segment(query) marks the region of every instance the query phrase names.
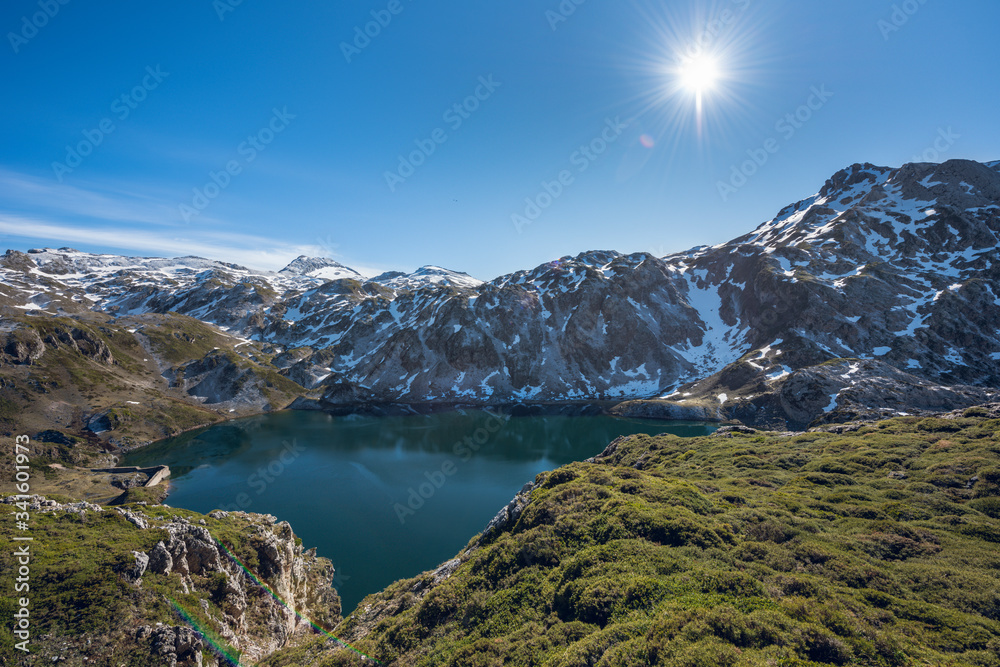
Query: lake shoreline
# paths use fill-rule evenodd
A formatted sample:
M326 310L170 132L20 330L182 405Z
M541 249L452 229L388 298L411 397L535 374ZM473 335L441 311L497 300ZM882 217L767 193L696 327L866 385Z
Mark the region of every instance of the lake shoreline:
M717 425L703 422L686 423L623 418L612 415L506 415L493 410L458 409L426 415L336 417L325 413L288 410L226 422L136 452L123 462L128 465L168 465L172 472L169 497L161 502L204 514L216 509L265 513L289 521L304 540L333 559L345 578L345 610L369 593L443 562L489 522L516 492L542 472L598 455L617 437L634 434L655 435L666 432L679 436L704 436L714 431ZM392 548L402 542L408 545L405 551ZM301 502L307 489L308 503Z
M125 456L174 438L235 421L286 412L323 413L336 417L355 415L377 417L443 414L453 412L481 410L512 417L533 416L612 416L625 419L651 419L668 423L714 423L725 424L731 421L720 417L691 418L669 414L657 415L632 415L614 409L627 403L653 401L657 399L507 402L494 404L463 402L379 403L357 403L340 406L320 405L318 400L300 397L284 408L226 416L222 420L189 428L172 435L131 447L116 446L119 460Z

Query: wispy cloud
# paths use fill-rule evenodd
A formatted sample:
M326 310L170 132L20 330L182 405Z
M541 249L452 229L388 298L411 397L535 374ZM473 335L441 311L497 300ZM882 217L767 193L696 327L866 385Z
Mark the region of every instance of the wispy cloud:
M94 245L161 256L194 255L237 263L254 269L279 270L299 255L317 255L317 247L281 243L271 239L248 235L211 233L182 235L168 230L130 229L71 226L54 222L0 212L0 233L23 238L51 240L59 245L74 244Z
M279 270L300 255L319 257L328 256L335 250L318 238L314 243L296 243L263 236L226 230L237 227L229 221L200 216L196 225L188 225L179 220L176 204L169 193L141 185L111 182L68 184L0 168L0 234L36 241L51 241L53 246L81 245L122 252L158 256L197 255L211 259L236 263L256 270ZM376 275L386 268L356 265L346 258L338 256L337 260L368 276Z
M243 264L256 269L277 270L300 254L308 254L316 249L243 234L213 232L205 223L194 229L179 222L176 207L162 194L150 188L106 182L72 185L0 168L0 233L22 238L50 240L56 245L81 244L156 255L198 255Z
M104 221L176 226L179 222L176 208L154 194L142 193L133 188L105 184L99 185L87 183L80 187L7 170L0 168L0 200L9 208L17 208L29 211L47 211L51 213L72 215L77 218L87 218Z

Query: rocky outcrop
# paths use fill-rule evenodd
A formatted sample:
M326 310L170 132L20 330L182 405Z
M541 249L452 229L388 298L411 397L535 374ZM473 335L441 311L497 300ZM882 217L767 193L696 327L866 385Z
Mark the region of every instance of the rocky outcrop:
M164 626L158 627L142 626L137 630L135 639L139 642L148 642L152 645L153 653L163 659L163 664L169 667L202 667L204 642L202 638L190 628L179 626L170 627ZM211 660L213 664L217 664L215 660Z
M730 398L723 392L727 389L709 381L695 384L689 398L629 401L615 406L610 412L623 417L708 421L737 420L745 424L780 430L801 430L817 425L858 420L876 420L895 416L929 414L969 407L996 400L1000 391L988 388L963 385L942 385L902 371L880 360L841 359L799 369L773 383L762 382L750 388L759 390L747 396L735 394Z
M29 365L41 357L45 351L45 346L38 333L30 329L15 329L4 333L0 333L0 365Z
M30 364L40 359L48 347L69 349L90 360L106 365L115 364L114 356L107 344L91 331L81 327L58 327L43 338L36 330L25 327L18 327L4 333L0 331L0 365L4 364L19 365Z
M883 362L842 360L796 371L782 385L777 398L789 422L797 426L851 421L858 419L872 420L907 414L930 413L969 407L995 400L1000 393L992 390L962 385L943 386L901 371Z
M45 337L45 343L54 347L62 347L70 349L89 359L105 365L113 365L115 361L110 349L106 343L93 333L83 328L74 327L72 328L60 328Z
M261 411L266 411L274 409L266 390L268 382L255 368L248 366L232 354L228 354L221 351L214 351L203 358L181 367L176 374L178 384L192 397L207 404L251 408Z
M500 532L509 527L514 525L521 514L530 501L531 493L538 485L534 482L526 483L515 497L505 506L501 509L489 523L484 530L480 541L487 540L494 532Z
M272 597L262 590L231 554L217 542L205 527L180 518L160 527L169 534L169 539L160 542L147 554L148 572L165 575L179 574L185 593L196 590L195 575L203 577L215 574L212 598L224 614L218 619L221 635L250 658L256 660L286 645L295 637L310 632L309 618L321 623L331 623L340 617L339 598L331 587L334 571L329 561L315 557L314 551L306 552L297 541L288 522L273 523L273 517L261 517L251 534L246 536L257 558L256 574L283 604L275 603ZM227 518L226 512L214 512L212 518ZM242 518L253 516L239 513Z

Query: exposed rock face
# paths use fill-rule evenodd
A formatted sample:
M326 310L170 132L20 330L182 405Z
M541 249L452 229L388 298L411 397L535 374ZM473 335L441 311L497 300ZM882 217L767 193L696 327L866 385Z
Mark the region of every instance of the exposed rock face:
M106 343L87 330L75 327L68 329L58 328L55 333L46 336L45 343L54 347L68 347L85 357L106 365L114 364L114 358Z
M193 258L166 260L109 257L50 250L0 257L0 273L5 283L29 285L37 293L37 273L47 276L45 290L88 296L100 310L114 314L180 312L273 345L285 376L324 392L319 405L328 409L368 404L466 403L484 405L525 402L654 400L622 407L627 412L677 418L738 418L769 424L798 424L827 419L834 398L875 409L893 410L917 390L922 405L957 406L974 398L965 387L1000 387L1000 290L996 244L1000 229L1000 173L995 165L956 159L942 164L911 164L895 169L859 163L834 175L816 195L789 206L753 232L727 243L659 258L643 253L589 252L484 282L431 266L412 274L326 280L317 272L342 269L329 260L299 259L279 274L256 273L242 267ZM191 367L185 378L194 394L210 400L244 400L245 377L211 356ZM857 376L873 388L882 377L893 398L885 401L881 391L846 388L822 370L792 379L793 374L842 357L876 363ZM949 392L914 389L923 383L956 388ZM24 360L33 354L24 345L12 356Z
M529 504L531 492L538 486L533 482L526 483L515 497L505 506L501 509L498 513L489 523L483 532L482 539L486 539L495 531L499 532L503 530L509 525L513 525L520 516L524 509Z
M213 352L204 358L182 367L183 386L190 395L209 404L234 404L259 406L263 410L272 408L263 389L265 384L264 380L251 369L243 367L223 352Z
M163 657L165 665L169 667L203 667L203 657L202 650L204 646L203 640L191 628L178 626L170 627L163 626L154 628L143 626L137 631L136 640L151 642L155 654Z
M924 414L974 406L994 400L1000 393L990 389L961 385L944 386L904 372L881 361L871 360L840 360L809 367L793 372L774 393L736 402L730 409L731 415L747 423L773 423L781 421L790 428L801 429L811 425L860 419L873 420L903 414Z
M135 565L122 571L121 574L124 579L130 583L141 585L141 578L148 568L150 560L150 557L144 553L132 551L132 553L136 560Z
M213 598L226 614L220 621L223 636L255 661L288 644L295 635L309 632L310 625L304 618L313 618L320 622L340 615L339 599L331 587L334 573L330 562L303 551L302 545L297 545L290 525L286 521L273 525L264 520L250 538L258 557L257 576L264 580L276 596L287 603L288 607L277 604L250 579L234 558L217 543L206 528L181 519L159 527L169 531L169 540L159 542L148 555L148 571L159 574L179 574L186 591L196 589L192 575L221 574L225 579L213 593Z
M41 357L45 350L44 344L37 332L31 330L17 329L0 335L0 364L21 365L30 364Z

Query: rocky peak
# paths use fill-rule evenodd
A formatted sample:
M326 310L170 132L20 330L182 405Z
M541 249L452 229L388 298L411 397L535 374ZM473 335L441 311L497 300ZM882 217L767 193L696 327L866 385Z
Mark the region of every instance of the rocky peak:
M435 285L445 287L452 287L472 289L478 287L483 282L463 272L459 272L432 265L426 265L409 274L402 272L394 271L382 273L371 281L396 289L418 289L422 287Z
M278 274L323 277L332 279L344 277L363 279L362 275L347 266L328 258L312 257L301 255L281 270Z
M838 172L827 181L819 193L819 197L831 200L840 199L848 191L855 189L859 186L868 187L878 184L891 170L885 167L879 167L870 163L857 163Z
M0 266L11 269L21 271L30 271L31 267L35 269L36 265L29 254L14 250L8 249L4 256L0 257Z

